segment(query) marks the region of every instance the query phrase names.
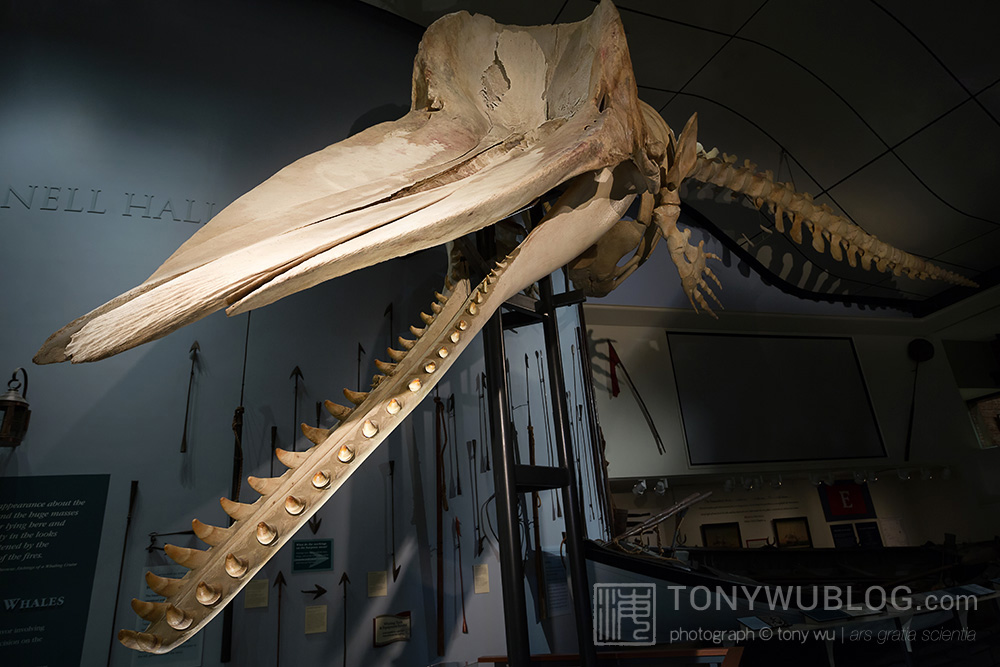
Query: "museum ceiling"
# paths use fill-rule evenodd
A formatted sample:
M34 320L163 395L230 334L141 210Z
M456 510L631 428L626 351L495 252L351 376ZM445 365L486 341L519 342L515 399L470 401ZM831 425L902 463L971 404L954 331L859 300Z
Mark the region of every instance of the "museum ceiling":
M676 132L695 111L699 115L699 141L752 162L813 195L881 239L979 282L984 288L1000 283L1000 217L993 190L1000 168L1000 52L991 46L998 6L982 2L940 3L881 0L866 2L795 2L791 0L730 0L710 2L647 0L622 0L617 3L626 31L641 98L659 110ZM853 268L797 244L775 231L772 218L719 193L687 191L688 223L725 236L728 249L765 274L805 292L907 300L915 313L924 314L973 295L976 291L933 281L921 282ZM373 4L424 26L450 11L486 13L502 23L535 24L581 20L595 8L594 0L534 0L525 3L494 0L368 0Z

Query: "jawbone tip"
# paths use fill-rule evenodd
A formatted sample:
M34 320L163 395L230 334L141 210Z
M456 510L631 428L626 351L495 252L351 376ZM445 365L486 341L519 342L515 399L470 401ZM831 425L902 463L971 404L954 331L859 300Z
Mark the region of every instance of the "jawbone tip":
M123 629L118 632L118 638L121 643L128 648L142 651L152 653L158 652L161 642L160 638L150 633L139 632Z

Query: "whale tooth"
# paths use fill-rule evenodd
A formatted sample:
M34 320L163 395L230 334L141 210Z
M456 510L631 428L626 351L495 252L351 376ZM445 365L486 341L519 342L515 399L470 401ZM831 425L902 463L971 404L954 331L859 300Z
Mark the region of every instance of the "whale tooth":
M325 429L309 426L308 424L302 423L300 426L301 431L306 438L317 445L322 444L330 435L333 431L333 429Z
M374 362L375 366L383 373L387 376L392 376L396 368L396 364L392 363L383 362L377 359Z
M396 350L392 348L387 348L387 353L390 358L395 362L401 362L405 358L406 352L404 351Z
M308 457L311 449L304 452L293 452L276 447L275 452L276 456L282 464L289 468L296 468L303 464Z
M420 312L419 315L421 319L426 325L430 325L434 320L434 315L429 315L423 312Z
M180 579L167 578L156 575L151 572L147 572L145 577L148 587L159 595L168 598L172 597L180 591L182 584Z
M331 480L330 475L324 471L318 471L313 475L312 482L313 486L318 489L326 488L330 484Z
M277 531L271 526L264 522L259 522L256 531L256 536L259 543L266 546L275 542L277 538Z
M267 496L274 492L281 484L281 478L261 478L253 476L249 476L247 479L249 486L262 496Z
M243 520L252 513L252 505L234 501L225 497L220 497L220 503L224 511L233 519L237 521Z
M172 605L168 605L165 616L168 625L177 630L185 630L193 623L193 619L182 610Z
M203 565L209 560L209 552L207 551L182 547L170 544L164 546L164 553L176 563L190 569L194 569Z
M411 350L416 343L415 340L404 339L401 335L398 339L401 346L406 350Z
M427 330L424 328L418 328L412 325L409 328L410 332L419 339L425 332Z
M131 605L136 614L145 620L153 623L163 617L169 604L164 602L151 602L132 598Z
M198 602L206 606L211 606L217 603L221 597L221 590L202 581L197 585L195 595Z
M441 313L443 309L443 308L439 303L433 302L431 304L431 308L435 316Z
M286 498L284 506L287 512L291 515L300 515L305 508L305 503L294 496L290 495Z
M140 650L146 652L154 652L160 647L161 641L159 637L154 634L123 629L118 632L118 638L121 643L128 648L135 650Z
M363 392L353 391L349 389L345 388L343 391L344 396L351 402L356 405L360 405L368 396L368 392Z
M333 401L325 400L324 405L327 411L336 418L341 421L345 421L353 411L354 409L331 402Z
M230 529L203 523L197 519L192 519L192 528L198 538L211 546L216 546L224 541L227 537Z
M234 578L240 578L247 572L248 566L248 562L231 553L227 555L225 562L225 568L228 575Z

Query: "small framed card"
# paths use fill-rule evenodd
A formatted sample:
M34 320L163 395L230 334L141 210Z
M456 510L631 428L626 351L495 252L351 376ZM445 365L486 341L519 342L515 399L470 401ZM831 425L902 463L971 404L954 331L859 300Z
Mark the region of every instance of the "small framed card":
M373 618L373 641L374 647L381 647L395 642L408 641L411 636L411 612L407 611L394 615L381 615Z

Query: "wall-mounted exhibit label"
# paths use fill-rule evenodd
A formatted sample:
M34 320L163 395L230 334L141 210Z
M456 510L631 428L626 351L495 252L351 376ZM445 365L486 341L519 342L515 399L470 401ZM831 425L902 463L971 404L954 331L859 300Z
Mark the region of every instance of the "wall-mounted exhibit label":
M253 579L244 589L244 608L248 609L257 608L267 608L269 601L269 580L265 578L261 579Z
M473 568L474 580L474 594L486 594L490 592L489 568L487 563L480 564L474 564Z
M292 572L305 572L324 571L332 569L332 539L322 540L293 540L292 567Z
M86 623L82 621L88 614L108 488L109 475L83 475L79 476L0 477L0 665L40 665L79 664Z
M388 583L387 571L382 570L380 571L371 571L367 573L367 589L368 597L383 597L388 595Z
M311 605L305 607L304 622L304 634L318 634L327 632L327 615L328 605Z
M383 615L377 616L373 619L374 629L374 636L373 643L376 648L396 642L407 641L411 638L411 613L407 611L394 615Z
M15 211L40 211L103 215L108 214L131 218L139 218L200 224L206 222L214 216L216 203L180 197L167 197L138 192L109 193L102 189L61 186L27 184L22 186L8 185L0 192L0 216L8 215Z

